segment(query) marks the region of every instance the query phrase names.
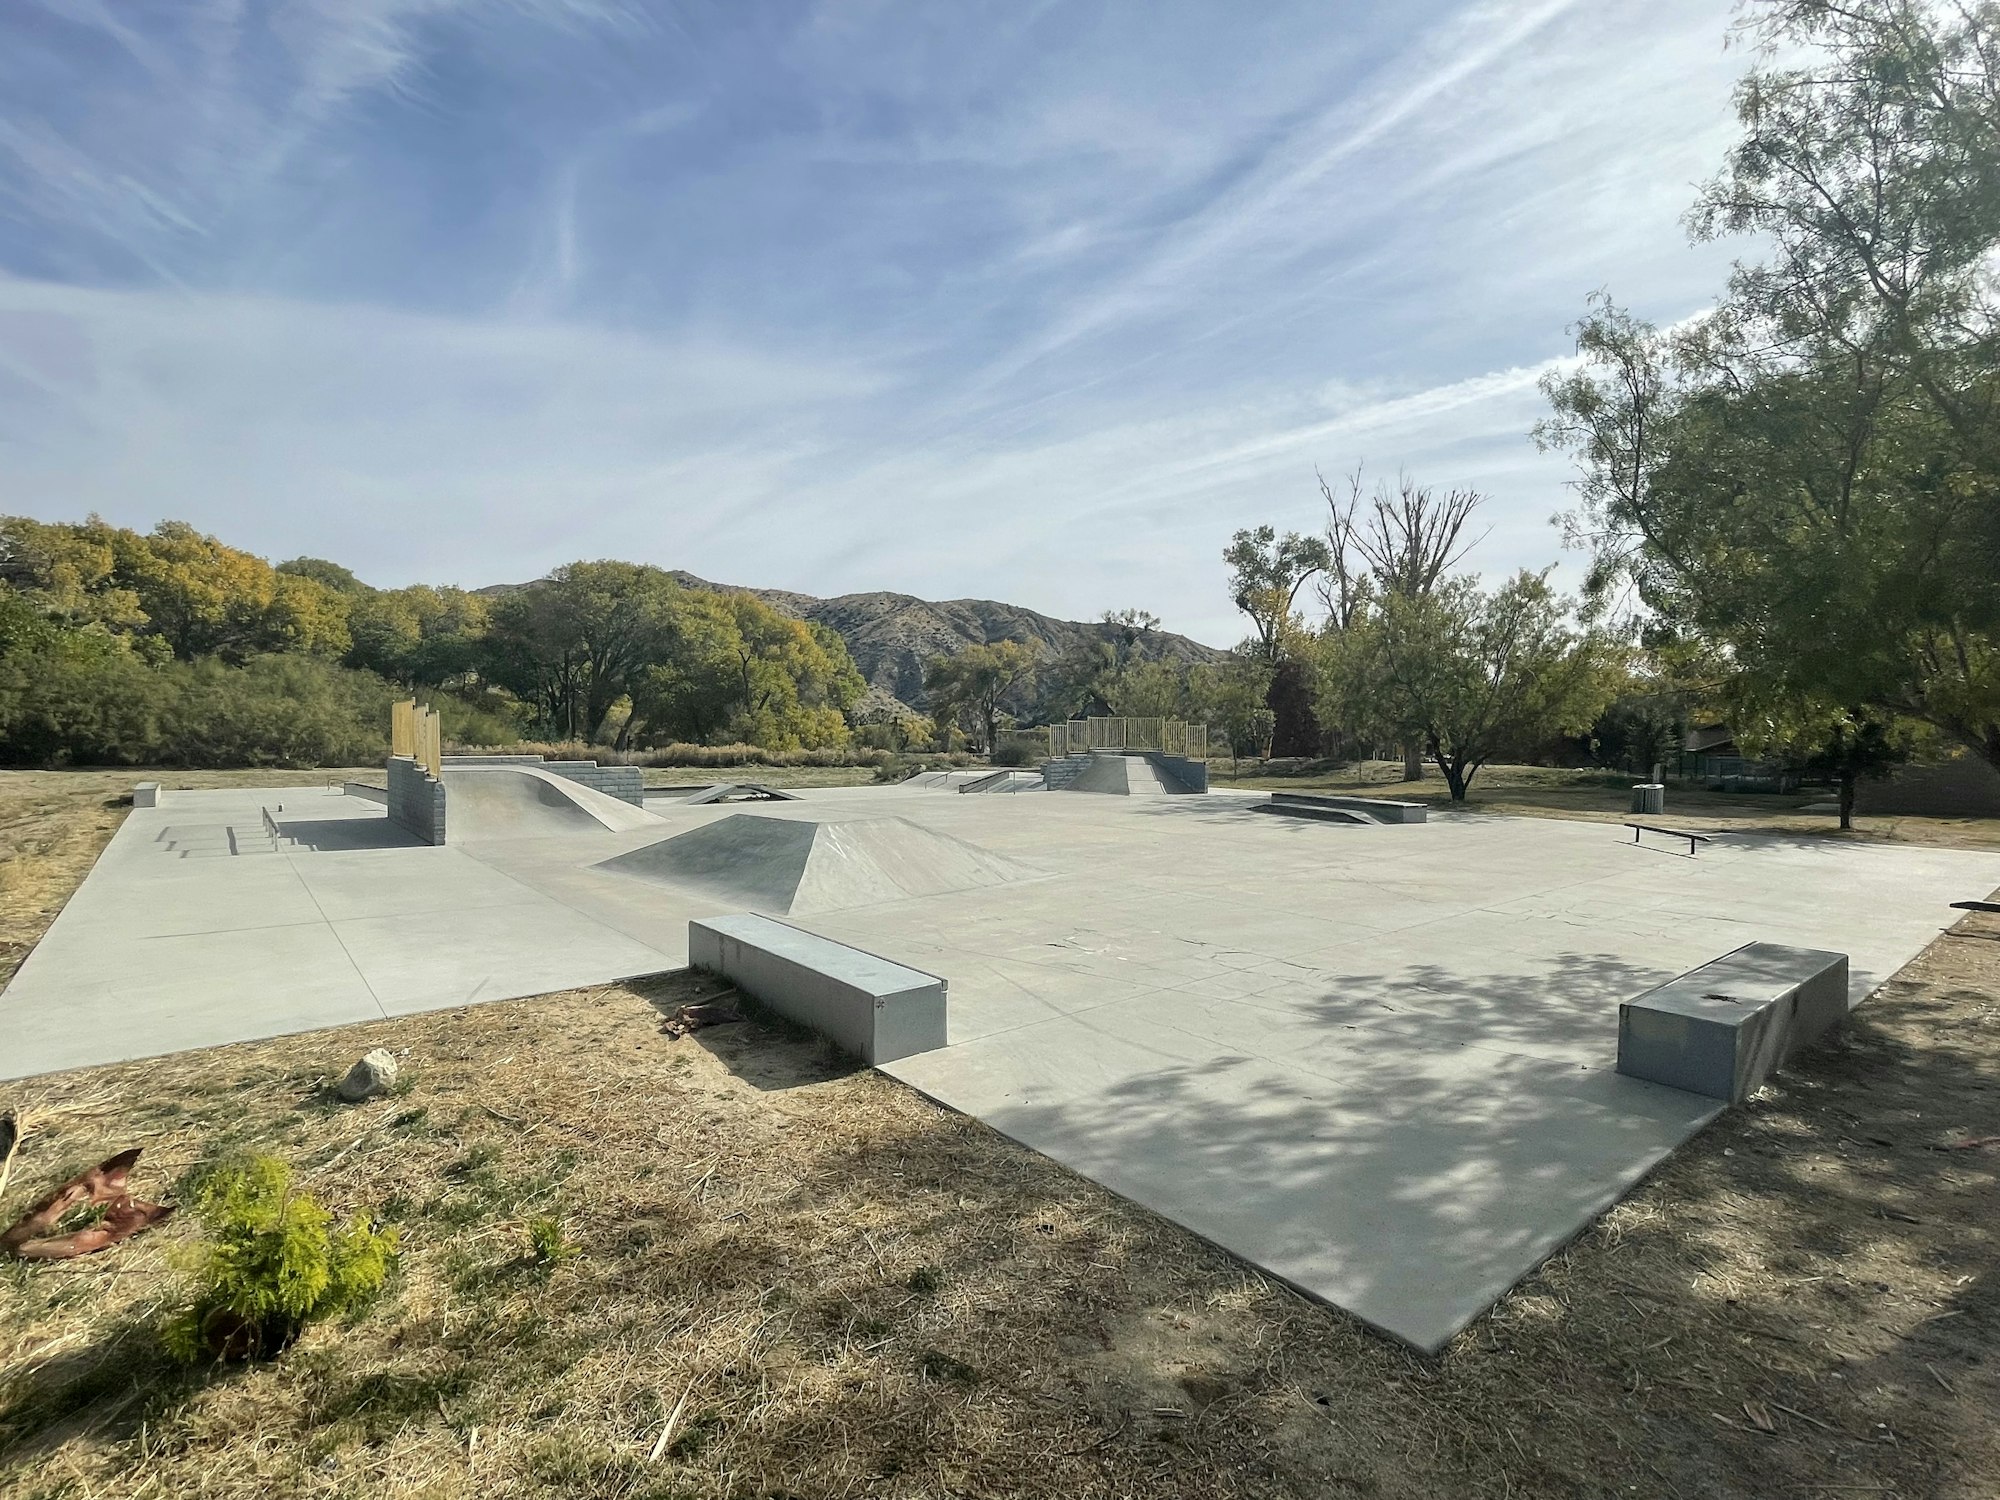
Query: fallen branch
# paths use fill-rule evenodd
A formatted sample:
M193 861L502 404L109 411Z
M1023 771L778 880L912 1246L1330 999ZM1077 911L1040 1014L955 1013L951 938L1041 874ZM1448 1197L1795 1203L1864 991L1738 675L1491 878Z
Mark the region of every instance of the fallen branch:
M90 1254L114 1245L171 1216L174 1208L134 1199L128 1188L128 1175L141 1154L141 1148L128 1149L62 1184L36 1203L0 1237L0 1251L24 1259L68 1259ZM102 1218L65 1236L49 1235L68 1212L87 1204L105 1206Z

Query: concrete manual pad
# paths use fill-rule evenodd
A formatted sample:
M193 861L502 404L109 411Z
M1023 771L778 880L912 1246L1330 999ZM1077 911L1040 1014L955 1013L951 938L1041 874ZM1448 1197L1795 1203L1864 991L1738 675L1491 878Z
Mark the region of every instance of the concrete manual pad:
M886 817L1037 873L1036 878L930 893L870 884L855 904L788 916L793 925L949 982L948 1046L889 1064L889 1072L1423 1350L1436 1348L1714 1116L1718 1102L1616 1074L1618 1004L1752 941L1849 954L1849 1001L1866 996L1953 919L1948 905L2000 887L2000 855L1798 836L1723 836L1693 859L1632 845L1616 824L1434 813L1422 826L1348 825L1260 816L1251 796L987 798L853 787L759 807L757 819L795 819L840 848ZM161 808L135 810L0 1001L0 1076L14 1076L679 967L689 920L743 911L743 900L693 886L605 873L604 863L740 815L740 808L662 804L632 828L497 806L480 836L442 848L400 846L375 802L297 790L171 793Z

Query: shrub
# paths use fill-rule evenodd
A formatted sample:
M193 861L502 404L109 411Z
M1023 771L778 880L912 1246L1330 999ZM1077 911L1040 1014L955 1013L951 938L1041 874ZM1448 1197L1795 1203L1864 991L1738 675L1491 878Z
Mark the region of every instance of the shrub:
M1031 735L1002 735L991 757L991 764L1000 767L1023 767L1037 764L1048 757L1047 741Z
M334 1228L331 1214L308 1193L292 1190L288 1165L268 1155L225 1163L198 1179L187 1197L206 1235L191 1255L195 1294L191 1305L168 1320L161 1332L169 1352L185 1362L271 1358L290 1345L308 1323L363 1307L380 1290L396 1256L397 1232L356 1219Z
M578 1255L582 1248L567 1235L565 1223L557 1214L544 1214L531 1217L526 1224L530 1259L539 1268L550 1269Z

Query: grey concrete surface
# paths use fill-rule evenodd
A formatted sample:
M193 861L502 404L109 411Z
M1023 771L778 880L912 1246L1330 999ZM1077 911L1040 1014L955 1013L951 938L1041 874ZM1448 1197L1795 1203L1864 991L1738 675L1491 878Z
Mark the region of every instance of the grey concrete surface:
M1272 811L1293 812L1304 810L1307 816L1315 809L1348 812L1378 823L1391 824L1422 823L1428 821L1428 805L1421 802L1322 793L1314 794L1275 792L1269 796Z
M441 779L445 792L447 838L454 845L498 838L624 831L657 826L657 819L642 807L584 785L568 776L532 765L510 763L479 769L443 768Z
M1846 1016L1849 1006L1848 959L1841 953L1754 942L1620 1005L1617 1070L1622 1074L1735 1103L1744 1101L1801 1048L1811 1045Z
M782 1015L825 1036L849 1054L876 1066L945 1046L947 1038L947 981L762 915L745 913L690 921L688 935L689 965L720 976Z
M177 791L165 808L135 809L0 999L0 1076L12 1077L533 993L675 967L682 963L681 943L659 952L485 865L460 848L427 846L389 821L383 806L332 790L296 787L270 791ZM279 832L275 840L265 834L266 809Z
M950 982L949 1046L888 1064L888 1071L1420 1348L1435 1348L1713 1116L1719 1102L1616 1073L1618 1005L1751 941L1848 952L1851 1000L1866 994L1931 940L1959 901L2000 887L2000 856L1799 836L1720 837L1694 860L1634 844L1616 824L1436 814L1423 826L1352 826L1267 817L1249 796L991 798L843 787L758 811L829 828L892 816L1043 873L1035 879L793 916L792 924ZM489 835L438 849L398 843L378 807L292 789L274 793L180 792L169 807L136 811L0 1001L0 1073L9 1076L650 972L685 962L687 922L743 908L696 885L607 874L604 861L741 812L657 803L645 827L494 821ZM262 809L283 801L277 840L264 837Z
M610 873L684 887L727 902L783 914L824 912L997 886L1038 877L1039 870L900 817L849 818L820 821L807 815L773 816L740 812L606 860L597 868Z

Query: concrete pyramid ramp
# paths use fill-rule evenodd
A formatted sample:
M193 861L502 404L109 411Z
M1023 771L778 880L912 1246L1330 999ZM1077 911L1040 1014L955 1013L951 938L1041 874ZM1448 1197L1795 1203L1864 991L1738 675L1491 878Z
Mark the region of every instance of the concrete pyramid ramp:
M495 839L624 832L660 824L658 815L531 765L508 765L462 770L446 767L441 774L446 796L446 835L450 844Z
M772 913L805 914L1001 885L1037 876L1041 871L897 816L825 822L744 813L731 816L599 863L599 870L700 890L713 896Z

